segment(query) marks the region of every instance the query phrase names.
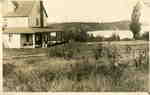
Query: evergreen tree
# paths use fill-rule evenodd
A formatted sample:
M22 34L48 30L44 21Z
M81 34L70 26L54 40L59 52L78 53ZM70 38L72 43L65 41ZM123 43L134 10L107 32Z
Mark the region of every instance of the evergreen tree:
M139 2L134 6L131 17L130 30L131 30L133 34L133 38L136 39L138 39L140 35L141 27L140 18L141 14L140 9L141 9L140 2Z

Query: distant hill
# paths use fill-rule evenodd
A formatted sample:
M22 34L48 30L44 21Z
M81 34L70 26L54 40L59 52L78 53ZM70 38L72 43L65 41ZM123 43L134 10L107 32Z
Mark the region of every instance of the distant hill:
M103 23L89 22L73 22L63 23L59 23L49 24L49 27L53 28L57 28L68 29L75 27L81 27L87 31L91 31L102 30L129 30L129 23L131 22L127 21L118 21L116 22L111 22Z

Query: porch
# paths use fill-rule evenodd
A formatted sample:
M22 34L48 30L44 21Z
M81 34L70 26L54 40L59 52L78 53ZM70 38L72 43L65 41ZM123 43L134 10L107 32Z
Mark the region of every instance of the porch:
M42 32L41 34L41 32L29 34L21 34L21 47L24 48L42 48L40 47L45 48L46 48L58 43L60 43L64 41L63 36L63 32L57 32L59 31L55 32Z
M20 48L44 48L49 47L55 44L60 43L64 41L63 37L63 33L64 34L62 29L58 29L44 28L25 28L19 27L21 28L8 28L3 32L6 34L19 34L20 36L19 40L20 40L18 44L20 44Z

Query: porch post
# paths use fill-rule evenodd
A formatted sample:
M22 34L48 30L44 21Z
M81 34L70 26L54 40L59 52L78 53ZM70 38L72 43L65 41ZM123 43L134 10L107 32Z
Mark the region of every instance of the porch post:
M49 41L51 41L51 31L49 34Z
M60 31L61 35L61 41L63 41L63 33L61 32Z
M46 35L44 33L40 35L42 35L42 48L46 47L45 46L44 39L45 39L44 35Z
M33 44L33 48L35 48L35 34L32 34L32 38Z
M58 32L56 32L56 44L58 41Z

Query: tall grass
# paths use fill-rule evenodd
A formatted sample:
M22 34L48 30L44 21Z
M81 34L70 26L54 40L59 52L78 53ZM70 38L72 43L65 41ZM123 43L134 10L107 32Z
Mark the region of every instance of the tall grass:
M51 57L62 57L66 59L70 59L74 57L77 53L80 53L80 49L78 47L79 43L71 42L73 43L68 43L63 45L52 47L51 46L48 52L48 56Z
M98 49L100 48L95 48L95 52L89 52L93 54L87 56L87 50L84 52L85 54L77 59L73 58L80 54L81 55L85 49L85 47L79 48L75 48L80 46L78 45L80 44L72 44L61 47L51 48L48 53L49 53L49 57L39 57L16 60L12 65L11 62L12 64L11 60L9 63L3 64L3 69L4 81L3 83L4 91L23 91L40 92L57 91L61 92L66 91L92 91L96 92L101 91L146 91L148 90L148 61L146 61L147 63L142 64L136 68L135 65L128 65L125 61L121 62L122 64L118 62L118 65L117 65L113 63L117 61L114 56L118 56L119 55L117 47L113 47L114 49L109 48L105 47L106 50L102 51ZM66 60L66 57L65 53L67 52L71 52L69 50L73 50L73 54L72 57L67 57L71 60ZM93 55L97 55L97 58L93 57ZM58 52L60 53L55 53Z
M84 58L86 59L81 59L81 60L70 63L62 63L58 64L48 63L43 64L43 66L37 66L30 70L26 71L22 68L23 69L15 69L10 71L11 73L6 74L4 78L4 90L7 91L33 91L31 92L40 91L45 91L43 92L52 91L145 91L148 89L145 87L146 83L146 80L141 80L140 76L145 77L144 74L148 72L145 71L147 71L144 66L138 69L136 67L133 71L132 67L128 66L124 66L122 65L117 67L113 65L102 63L97 62L99 61L95 61L95 63L91 63L92 61L93 60L89 59ZM7 70L7 68L11 65L8 65L4 64L4 69ZM34 66L35 65L27 64L30 66ZM139 70L142 70L146 72L143 72L143 73ZM145 82L144 84L140 84L144 82ZM142 74L139 76L137 75ZM134 78L136 79L131 79Z

